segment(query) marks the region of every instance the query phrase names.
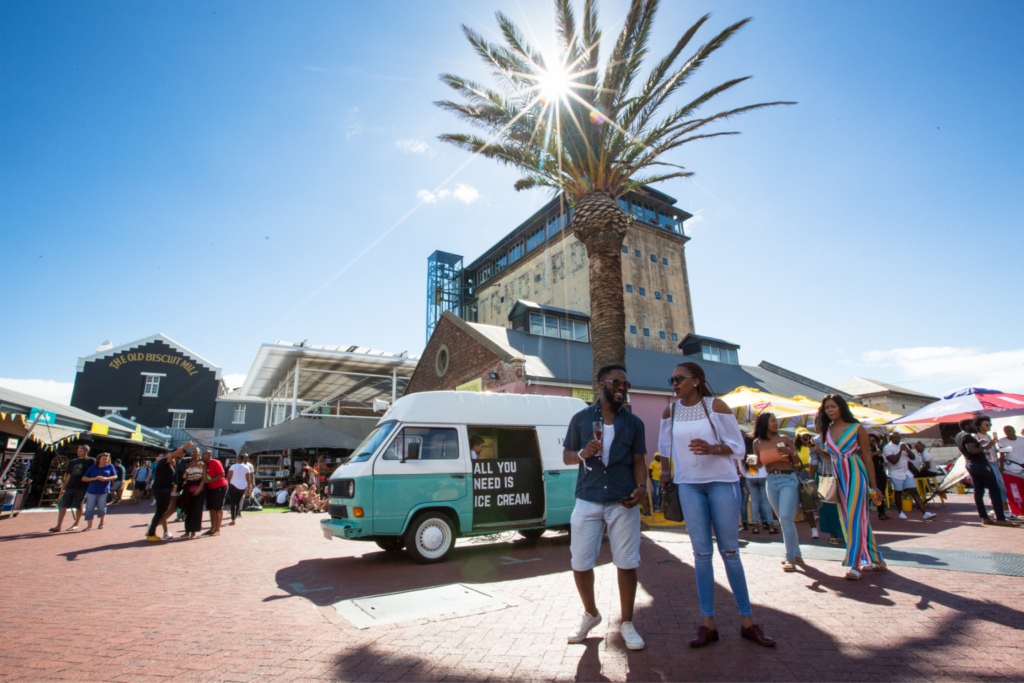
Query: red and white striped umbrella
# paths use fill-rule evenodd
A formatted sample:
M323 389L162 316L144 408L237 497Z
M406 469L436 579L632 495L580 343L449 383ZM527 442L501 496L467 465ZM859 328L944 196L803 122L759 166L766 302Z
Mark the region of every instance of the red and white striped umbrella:
M1007 393L995 390L971 387L963 389L948 395L938 401L892 421L888 424L921 424L954 423L983 413L995 418L1024 415L1024 395Z

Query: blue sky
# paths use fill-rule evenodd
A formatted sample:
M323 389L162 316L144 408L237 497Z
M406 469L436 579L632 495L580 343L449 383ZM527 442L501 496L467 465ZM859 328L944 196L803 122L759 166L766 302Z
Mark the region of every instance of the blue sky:
M503 8L544 46L551 40L550 2L278 3L4 3L0 25L0 220L5 248L6 327L0 347L0 383L39 393L69 391L77 360L108 338L117 345L161 331L237 376L246 374L260 344L281 339L419 353L424 343L426 257L437 248L474 258L548 199L544 191L514 192L515 172L437 143L437 134L468 129L431 103L450 96L436 75L447 71L486 81L488 77L459 32L462 21L494 37L494 9ZM731 122L742 136L693 143L669 157L698 175L659 186L693 214L688 262L697 331L739 342L742 363L766 360L832 384L856 374L939 394L969 383L1024 392L1024 307L1020 290L1024 144L1020 133L1023 4L1019 2L774 2L664 3L651 51L658 58L701 13L715 10L706 34L748 15L755 21L706 64L691 93L737 76L756 77L719 101L720 108L776 99L798 100L799 106L754 113ZM604 0L602 12L608 54L626 3Z

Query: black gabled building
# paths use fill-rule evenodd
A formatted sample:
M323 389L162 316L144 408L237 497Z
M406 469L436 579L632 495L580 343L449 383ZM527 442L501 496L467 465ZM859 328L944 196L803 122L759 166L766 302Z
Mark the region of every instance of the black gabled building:
M98 415L122 415L138 423L155 429L178 428L209 428L213 426L216 400L223 392L222 369L162 334L156 335L117 347L105 341L92 355L79 358L71 405Z

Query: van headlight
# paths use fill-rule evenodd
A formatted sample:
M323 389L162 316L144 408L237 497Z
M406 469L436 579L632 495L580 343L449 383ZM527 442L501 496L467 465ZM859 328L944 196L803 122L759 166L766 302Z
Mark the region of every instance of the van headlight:
M339 479L331 482L331 486L329 496L335 498L354 498L355 484L354 479Z

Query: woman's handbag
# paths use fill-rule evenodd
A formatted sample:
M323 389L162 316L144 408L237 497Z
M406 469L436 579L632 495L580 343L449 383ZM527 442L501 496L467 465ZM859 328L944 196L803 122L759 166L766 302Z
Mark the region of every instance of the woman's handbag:
M666 520L676 522L683 522L684 518L679 497L678 487L674 482L670 481L663 488L662 494L664 509L664 516ZM669 472L673 471L674 465L674 421L675 403L673 402L671 406L670 418L672 421L670 425L670 465Z
M822 476L817 487L817 493L822 502L838 504L840 501L838 483L835 477L831 476Z
M681 503L679 499L678 488L676 484L670 482L665 486L662 494L664 509L664 516L666 520L674 522L684 522L684 516L681 507Z
M818 510L817 489L817 485L813 480L801 478L799 482L799 491L800 505L804 512L814 512Z

